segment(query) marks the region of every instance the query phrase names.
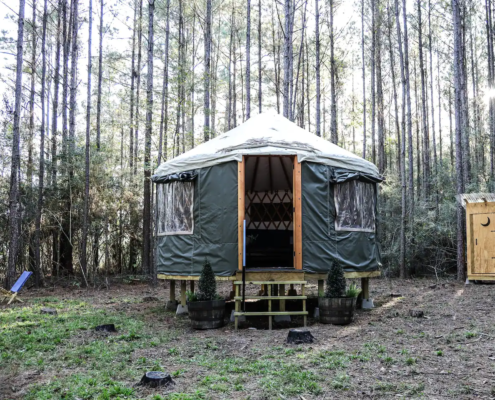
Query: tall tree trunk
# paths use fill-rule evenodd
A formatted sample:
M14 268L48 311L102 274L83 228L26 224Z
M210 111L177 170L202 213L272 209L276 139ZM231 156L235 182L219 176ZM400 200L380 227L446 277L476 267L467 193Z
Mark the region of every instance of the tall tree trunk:
M165 34L164 57L164 65L161 106L160 129L159 137L158 160L158 165L160 165L162 161L162 152L163 144L164 142L163 157L164 162L168 159L167 155L168 151L168 133L167 135L168 127L168 87L169 51L170 25L170 0L166 0L166 27Z
M428 7L428 21L429 33L428 37L429 41L430 72L430 86L431 116L431 121L433 152L433 162L434 166L435 176L436 178L438 175L438 168L437 151L435 129L435 119L434 115L435 111L434 100L434 89L433 66L433 61L432 38L431 15L432 8L431 4L431 0L429 0ZM439 183L435 184L436 190L436 208L438 211L438 184Z
M321 101L320 80L320 47L319 24L319 0L315 0L315 34L316 56L316 62L315 66L316 74L316 135L321 137L321 112L320 105Z
M381 174L385 173L386 164L384 143L385 127L384 113L383 94L382 69L381 58L381 36L382 14L379 0L375 0L375 5L376 9L375 13L376 29L376 73L377 109L378 141L378 167Z
M362 74L363 96L363 150L362 154L363 158L366 158L366 98L366 87L365 64L365 43L364 24L364 20L365 2L366 1L362 0L361 5L361 45L362 67Z
M423 56L422 22L421 0L417 0L418 24L418 36L420 73L421 79L421 93L423 140L423 158L424 180L424 197L426 201L430 198L431 175L430 166L430 145L428 125L428 119L426 78L426 74Z
M36 58L37 42L36 17L36 0L33 0L32 9L32 43L31 70L31 79L30 100L29 105L30 109L29 116L29 126L28 147L27 176L27 181L30 188L32 188L33 178L33 149L34 127L34 122L35 114L34 109L35 105L36 79Z
M258 5L258 99L259 113L262 114L262 52L261 54L262 48L262 38L261 34L262 22L261 17L262 19L262 11L261 0L259 0Z
M90 141L91 119L91 84L92 56L91 52L92 34L92 0L89 0L88 29L88 56L87 79L87 95L86 118L85 158L84 193L83 220L81 243L81 267L85 281L83 282L87 283L87 242L89 222L89 186L90 164ZM95 243L95 247L99 244Z
M330 22L330 58L331 94L331 128L330 126L331 134L331 142L338 145L338 133L337 120L336 87L336 76L337 72L336 67L335 55L334 20L334 0L330 0L329 4Z
M147 68L148 72L147 77L147 99L146 122L145 147L144 158L144 185L143 198L144 202L143 213L143 250L142 259L144 271L151 275L151 281L153 286L157 286L157 274L151 262L152 239L151 234L151 167L151 146L152 128L153 106L153 52L154 48L153 35L154 0L148 0L148 9L149 13L148 28L148 53Z
M454 65L455 110L455 149L456 157L455 161L456 175L456 191L458 195L464 193L464 178L463 169L464 165L462 144L463 112L462 108L463 86L462 66L463 62L462 45L462 38L459 0L452 0L452 7L454 35L454 57L453 61ZM464 243L464 218L462 205L457 201L457 279L462 282L466 279Z
M206 0L206 19L205 23L204 56L205 67L204 76L204 141L207 142L210 137L210 80L211 48L211 21L212 7L211 0Z
M283 91L283 116L289 119L289 95L290 73L289 71L291 63L290 62L290 49L292 45L291 37L290 33L291 21L291 6L292 0L285 0L284 7L285 20L284 39L284 68Z
M140 103L141 73L142 51L142 31L143 29L142 18L143 0L139 0L138 30L138 42L137 46L138 52L137 60L136 81L136 104L135 117L136 119L134 137L134 175L138 174L137 173L138 157L138 151L139 147L138 143L139 137L140 115Z
M371 3L372 11L371 9L372 19L371 27L372 33L371 62L371 134L372 156L372 162L376 165L376 147L375 138L376 116L376 15L375 17L376 9L375 2L379 0L372 0Z
M402 0L403 23L404 27L404 68L406 87L406 120L408 143L408 162L409 166L408 171L408 190L410 223L411 231L412 231L414 212L414 169L413 146L412 121L411 91L410 84L409 61L409 46L408 41L407 18L406 0Z
M137 6L134 2L134 15L133 30L132 45L131 68L131 77L130 100L130 117L129 148L129 167L131 172L133 170L134 158L134 131L135 127L134 114L134 102L135 80L137 73L135 67L135 53L137 29Z
M251 0L247 0L247 18L246 23L247 21L246 30L246 120L250 119L250 106L251 102L250 89L250 46L251 38L250 40L251 32L251 18L250 14L251 8Z
M407 86L404 55L403 52L399 13L399 0L395 0L395 10L396 26L398 43L400 64L402 93L401 110L401 138L399 163L400 165L401 197L401 217L400 240L400 248L399 261L400 277L403 279L407 277L406 254L406 216L407 212L406 193L406 171L405 167L406 161L405 149L406 145L406 104ZM399 119L397 115L395 119ZM405 14L405 9L402 10Z
M16 269L16 263L19 249L20 237L19 223L21 218L20 213L19 191L20 161L20 119L22 96L22 80L23 60L24 28L25 0L19 0L18 25L17 49L16 64L15 101L13 121L12 152L9 201L9 251L7 269L5 283L5 288L9 290L15 281Z
M97 108L96 119L97 117L96 125L96 145L97 151L100 151L101 143L101 108L102 86L102 81L103 47L103 33L104 25L103 27L104 4L104 0L100 0L100 18L99 41L99 47L98 70L98 78L97 101Z

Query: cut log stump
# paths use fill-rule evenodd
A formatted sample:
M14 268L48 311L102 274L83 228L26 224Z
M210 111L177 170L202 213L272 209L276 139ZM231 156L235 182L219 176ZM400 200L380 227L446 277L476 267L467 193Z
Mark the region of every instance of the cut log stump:
M45 308L41 308L41 314L45 314L56 315L58 314L56 309L52 308L44 307Z
M97 331L106 332L117 332L116 328L114 324L103 324L105 325L100 325L95 327L96 332Z
M290 329L289 332L287 339L287 344L292 344L313 343L314 339L315 339L313 335L311 334L309 330L301 329Z
M158 371L149 371L141 378L140 385L148 386L154 388L164 386L168 386L174 383L170 375L164 372Z

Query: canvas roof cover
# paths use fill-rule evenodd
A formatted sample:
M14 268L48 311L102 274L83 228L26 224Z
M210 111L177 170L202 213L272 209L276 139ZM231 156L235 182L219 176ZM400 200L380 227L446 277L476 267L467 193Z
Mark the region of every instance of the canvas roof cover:
M243 124L175 158L160 165L157 169L152 179L156 180L167 175L212 166L231 161L242 161L242 155L296 155L299 162L307 161L362 172L380 179L377 167L372 163L336 145L301 128L289 120L273 111L255 115Z

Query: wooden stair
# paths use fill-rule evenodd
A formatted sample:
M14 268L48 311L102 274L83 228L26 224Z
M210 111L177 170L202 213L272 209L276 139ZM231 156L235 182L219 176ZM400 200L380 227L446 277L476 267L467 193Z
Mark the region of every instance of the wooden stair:
M305 294L305 286L308 281L298 280L287 281L263 280L250 281L246 280L246 285L266 285L268 296L256 296L250 295L244 296L246 300L268 300L268 311L258 312L241 312L242 297L240 294L243 282L240 280L234 281L235 289L235 310L234 314L235 320L235 330L238 331L238 317L243 316L268 316L269 320L269 330L272 330L273 320L273 316L292 315L302 315L304 319L304 326L306 326L308 313L306 310L306 303L307 297ZM302 311L285 311L285 300L302 300ZM285 284L296 285L294 284L301 285L301 295L285 295ZM272 301L280 301L280 311L272 311ZM272 285L279 285L279 295L272 295L273 291Z

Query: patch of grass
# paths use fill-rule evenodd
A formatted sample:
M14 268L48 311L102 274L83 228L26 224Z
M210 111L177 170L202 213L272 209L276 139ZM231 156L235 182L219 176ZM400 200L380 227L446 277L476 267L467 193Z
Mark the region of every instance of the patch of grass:
M409 366L416 364L417 360L416 359L412 357L408 357L405 361L406 365L410 365Z
M348 375L344 374L339 374L332 380L331 385L333 389L343 390L348 389L350 385L349 386L350 379Z
M476 337L478 333L470 331L466 331L465 333L465 337L469 339L472 338Z
M400 335L405 333L406 332L402 329L398 329L396 333Z
M441 350L437 350L436 353L437 356L443 356L443 351Z

